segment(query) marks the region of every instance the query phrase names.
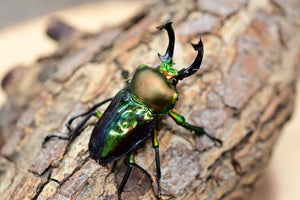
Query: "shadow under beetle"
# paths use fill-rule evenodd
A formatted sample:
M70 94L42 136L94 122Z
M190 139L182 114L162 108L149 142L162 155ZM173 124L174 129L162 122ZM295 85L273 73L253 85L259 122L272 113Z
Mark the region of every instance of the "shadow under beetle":
M185 122L184 117L177 113L174 107L178 97L176 86L179 80L182 80L198 71L202 61L203 55L203 44L200 37L198 44L191 43L194 50L198 52L194 61L188 68L184 68L178 71L172 67L173 63L172 60L174 49L175 37L171 22L156 28L161 30L164 29L168 32L169 42L165 55L158 55L162 63L157 68L153 68L146 65L140 65L136 70L131 82L127 81L127 87L118 92L116 96L108 99L95 105L86 112L74 117L70 119L66 125L70 131L69 136L49 135L43 140L43 145L50 139L54 137L66 140L72 140L79 135L82 128L91 116L95 116L99 119L94 128L89 143L89 150L92 158L101 164L112 162L127 154L129 155L129 166L118 189L118 198L121 199L121 194L135 163L133 150L152 133L153 148L155 149L157 176L158 193L157 198L161 200L161 175L159 151L159 144L155 127L158 116L167 114L179 125L200 135L205 135L212 140L215 144L222 145L222 141L206 133L203 128L191 125ZM85 116L79 124L72 130L70 127L73 119ZM95 109L111 100L111 102L103 114ZM123 77L128 81L128 72L123 69L117 61L115 62L122 70Z

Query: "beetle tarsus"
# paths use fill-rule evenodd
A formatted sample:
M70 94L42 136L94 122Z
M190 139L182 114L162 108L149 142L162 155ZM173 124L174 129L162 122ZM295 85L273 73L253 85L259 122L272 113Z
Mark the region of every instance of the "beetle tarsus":
M49 135L45 137L42 143L42 148L45 148L45 144L51 139L53 138L57 138L63 140L70 140L70 137L68 136L54 135Z
M218 147L222 147L223 145L223 141L211 135L203 130L202 132L195 132L196 134L200 136L201 135L206 135L213 143L214 141L215 146Z

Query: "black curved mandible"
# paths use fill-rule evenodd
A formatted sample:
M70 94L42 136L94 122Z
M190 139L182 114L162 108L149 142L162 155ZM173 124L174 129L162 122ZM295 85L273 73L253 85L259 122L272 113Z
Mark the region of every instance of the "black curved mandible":
M161 26L157 27L160 30L165 29L167 31L169 39L169 43L165 54L163 57L162 55L158 53L158 55L161 61L164 62L168 61L169 59L172 63L172 59L174 50L175 40L175 35L172 26L171 26L173 22L169 22Z
M189 67L185 69L186 68L181 69L178 73L178 76L176 78L179 80L181 80L193 74L198 71L202 62L203 55L204 49L202 41L200 35L199 36L199 40L198 44L196 44L190 43L196 52L197 50L198 52L197 57L195 59L193 63Z

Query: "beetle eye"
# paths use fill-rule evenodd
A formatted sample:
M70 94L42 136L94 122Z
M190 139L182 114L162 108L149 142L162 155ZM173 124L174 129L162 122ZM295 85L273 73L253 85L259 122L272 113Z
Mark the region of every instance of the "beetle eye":
M177 85L178 81L175 76L172 80L172 83L175 87Z

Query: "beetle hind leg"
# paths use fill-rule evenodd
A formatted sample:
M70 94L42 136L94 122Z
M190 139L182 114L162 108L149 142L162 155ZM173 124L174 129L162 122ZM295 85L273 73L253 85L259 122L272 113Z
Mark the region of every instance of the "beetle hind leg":
M81 130L86 123L92 116L97 116L95 117L100 118L102 114L101 112L96 110L98 107L112 100L112 98L110 98L98 103L92 107L86 112L71 118L67 123L66 125L70 133L68 136L56 135L49 135L45 137L42 143L42 147L45 147L45 145L50 139L55 138L61 139L64 140L72 140L79 135ZM76 118L84 116L85 116L73 130L70 128L73 121L76 119Z
M72 140L77 136L79 135L82 128L86 123L92 116L96 116L99 115L99 112L95 111L92 112L88 114L90 115L88 115L73 129L68 136L54 135L49 135L45 137L42 143L42 147L45 147L45 145L50 139L55 138L61 139L64 140Z
M98 118L102 117L101 116L100 114L99 116L99 112L95 114L96 113L92 113L95 112L97 108L108 102L112 100L112 98L109 98L105 100L96 104L90 108L87 112L79 114L80 115L75 116L68 120L68 123L67 121L66 126L70 132L72 132L71 125L74 120L80 117L87 116L85 115L90 115L91 113Z

